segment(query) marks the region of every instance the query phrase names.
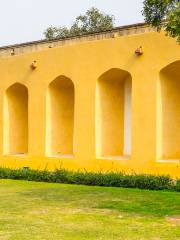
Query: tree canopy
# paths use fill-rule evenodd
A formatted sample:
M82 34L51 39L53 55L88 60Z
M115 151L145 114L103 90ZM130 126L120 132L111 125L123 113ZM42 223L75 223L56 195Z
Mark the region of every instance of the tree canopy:
M144 0L144 6L143 13L146 22L154 27L159 31L163 28L169 36L174 37L172 38L177 38L177 40L180 44L180 0Z
M62 38L74 36L81 35L88 33L99 32L99 31L110 30L114 27L114 16L103 13L99 11L99 9L93 7L86 11L85 15L81 15L77 17L70 28L64 27L55 27L51 26L46 29L44 33L45 38L48 39Z

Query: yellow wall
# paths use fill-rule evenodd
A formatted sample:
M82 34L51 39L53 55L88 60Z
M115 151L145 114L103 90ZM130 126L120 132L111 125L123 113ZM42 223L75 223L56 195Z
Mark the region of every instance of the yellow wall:
M60 76L50 83L47 94L46 108L46 152L48 156L63 156L63 155L67 156L73 154L73 140L74 118L74 86L72 81L64 76Z
M95 117L96 121L96 152L97 157L102 157L107 158L111 157L116 158L124 156L124 128L125 94L125 90L126 80L127 82L129 77L131 82L130 74L125 71L118 69L112 69L102 75L97 81L96 96L96 113Z
M24 154L28 152L28 91L26 87L18 83L15 83L7 89L4 98L4 107L3 105L4 113L4 153L7 154Z
M162 114L158 117L160 117L159 128L159 133L161 137L160 146L161 151L159 157L159 158L164 159L180 159L180 149L179 145L180 141L180 60L171 64L166 67L160 72L159 89L159 107L158 114Z
M11 56L3 55L0 60L0 166L19 167L27 166L42 169L46 167L53 169L61 166L71 169L104 170L115 170L128 172L166 174L176 177L180 175L180 103L179 98L180 94L180 47L175 40L153 31L135 32L128 32L122 36L116 33L110 38L95 39L90 41L84 40L66 44L56 47L21 54L20 47L17 55ZM126 106L125 102L126 96L125 86L127 81L132 82L131 93L132 103L128 103L131 119L126 120ZM141 57L134 54L135 49L142 45L146 51ZM130 155L126 156L125 145L126 140L131 147ZM38 67L34 70L30 69L30 65L36 59ZM130 124L129 129L126 124Z

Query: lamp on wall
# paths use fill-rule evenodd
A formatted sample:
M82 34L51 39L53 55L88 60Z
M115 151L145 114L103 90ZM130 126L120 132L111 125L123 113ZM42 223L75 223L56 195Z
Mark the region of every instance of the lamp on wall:
M37 61L35 59L31 64L31 66L30 64L31 69L35 70L37 67Z
M15 50L13 49L12 48L10 52L11 56L15 55Z
M135 51L135 54L139 56L143 54L144 52L144 50L142 46L138 47Z

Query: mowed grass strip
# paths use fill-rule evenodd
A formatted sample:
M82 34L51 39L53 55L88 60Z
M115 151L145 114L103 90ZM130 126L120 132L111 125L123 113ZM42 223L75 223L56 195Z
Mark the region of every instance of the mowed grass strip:
M8 180L0 180L0 239L5 240L24 240L28 239L49 240L82 240L86 239L97 240L153 240L180 240L180 194L176 192L160 191L153 191L134 189L116 188L58 184Z

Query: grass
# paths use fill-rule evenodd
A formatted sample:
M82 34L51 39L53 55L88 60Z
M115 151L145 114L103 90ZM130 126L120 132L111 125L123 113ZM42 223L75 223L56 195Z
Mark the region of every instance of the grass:
M0 180L0 240L56 240L122 240L176 240L180 239L180 193L175 192L132 189L105 187L98 187L49 183L29 182L25 181L5 180Z

